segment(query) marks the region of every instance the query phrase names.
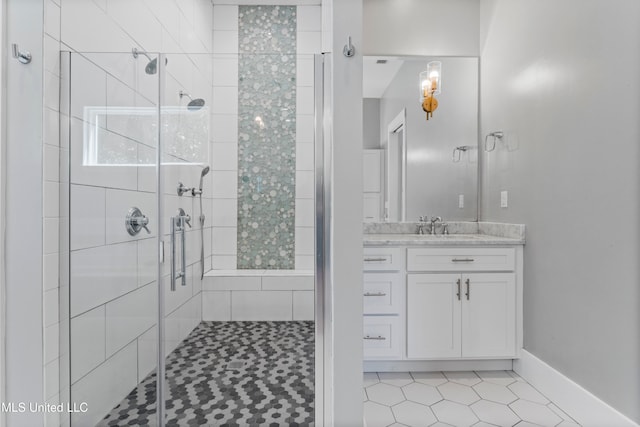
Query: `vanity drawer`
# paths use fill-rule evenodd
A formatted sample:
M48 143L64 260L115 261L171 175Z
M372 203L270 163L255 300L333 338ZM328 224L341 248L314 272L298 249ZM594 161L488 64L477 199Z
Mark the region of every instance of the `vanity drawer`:
M368 247L363 249L363 271L400 271L403 265L402 258L402 249L395 247L386 247L372 248Z
M407 271L513 271L515 268L515 248L409 248L407 254Z
M402 308L403 276L399 273L379 273L364 273L363 292L363 308L364 314L399 314Z
M363 350L365 359L370 359L383 358L387 359L400 358L402 355L402 333L400 325L400 318L396 316L364 316L363 321Z

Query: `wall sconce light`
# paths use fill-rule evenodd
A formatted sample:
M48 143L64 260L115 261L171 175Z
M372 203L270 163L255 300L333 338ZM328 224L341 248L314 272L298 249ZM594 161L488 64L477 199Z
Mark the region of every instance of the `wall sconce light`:
M438 106L438 102L434 95L441 94L441 73L442 63L439 61L432 61L427 64L427 69L419 74L420 82L420 87L422 107L426 114L426 119L428 120Z

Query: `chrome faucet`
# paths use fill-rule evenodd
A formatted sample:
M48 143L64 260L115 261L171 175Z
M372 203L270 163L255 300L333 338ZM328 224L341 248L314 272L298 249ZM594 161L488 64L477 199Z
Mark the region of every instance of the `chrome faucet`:
M435 235L436 233L436 226L437 222L442 222L442 218L438 216L439 217L432 217L430 221L431 225L430 228L430 233L431 235Z
M417 229L417 234L421 235L425 234L425 232L424 227L428 218L428 216L420 216L419 219L419 223Z

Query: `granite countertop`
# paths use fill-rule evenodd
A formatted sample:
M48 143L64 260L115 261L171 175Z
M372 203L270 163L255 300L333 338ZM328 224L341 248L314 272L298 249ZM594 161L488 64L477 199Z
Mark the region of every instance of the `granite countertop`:
M428 234L416 234L418 223L373 223L364 224L364 236L363 240L364 246L385 246L389 245L400 246L464 246L521 245L525 243L524 225L518 224L511 224L480 222L450 222L448 235L438 234L434 235Z

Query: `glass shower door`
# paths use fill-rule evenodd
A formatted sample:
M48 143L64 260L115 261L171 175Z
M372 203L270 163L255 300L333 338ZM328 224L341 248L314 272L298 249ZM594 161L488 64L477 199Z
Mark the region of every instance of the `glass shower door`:
M60 108L62 142L61 185L61 320L61 401L67 401L75 411L63 415L63 425L82 426L105 425L123 425L122 419L135 419L138 425L157 425L156 378L159 358L159 274L161 223L161 194L158 190L160 125L160 77L164 63L160 55L133 51L126 53L63 53L61 69L63 75Z

